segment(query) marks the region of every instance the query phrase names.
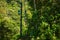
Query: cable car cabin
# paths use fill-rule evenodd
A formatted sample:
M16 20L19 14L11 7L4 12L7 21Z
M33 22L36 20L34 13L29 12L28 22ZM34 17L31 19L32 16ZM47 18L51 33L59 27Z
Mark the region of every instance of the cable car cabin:
M18 15L22 14L21 13L21 10L18 10Z

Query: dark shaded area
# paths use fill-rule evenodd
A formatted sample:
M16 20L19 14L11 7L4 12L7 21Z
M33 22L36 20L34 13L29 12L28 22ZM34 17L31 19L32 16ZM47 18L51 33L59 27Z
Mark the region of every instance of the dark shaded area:
M4 27L5 23L3 22L1 22L0 26L1 24L0 29L0 40L10 40L10 39L7 35L8 32L9 34L13 32L9 29L7 28L9 27Z

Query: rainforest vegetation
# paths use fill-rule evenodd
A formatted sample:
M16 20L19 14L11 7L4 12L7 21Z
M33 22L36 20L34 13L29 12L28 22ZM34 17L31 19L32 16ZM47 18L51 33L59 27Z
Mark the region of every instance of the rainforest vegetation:
M60 40L60 0L0 0L0 40Z

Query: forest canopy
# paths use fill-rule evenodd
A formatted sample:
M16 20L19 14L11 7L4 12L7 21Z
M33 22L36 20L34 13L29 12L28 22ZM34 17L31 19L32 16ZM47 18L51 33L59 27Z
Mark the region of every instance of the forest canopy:
M0 40L21 40L19 39L24 40L60 40L60 0L0 0ZM22 32L22 36L21 34Z

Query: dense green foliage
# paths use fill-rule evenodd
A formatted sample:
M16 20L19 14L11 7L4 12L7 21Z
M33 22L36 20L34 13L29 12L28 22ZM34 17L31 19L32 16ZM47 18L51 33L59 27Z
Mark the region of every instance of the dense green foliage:
M20 18L21 15L19 13L21 12L20 8L21 10L21 6L20 1L22 0L0 0L0 40L17 40L21 38L23 40L60 40L60 0L36 0L35 4L36 2L36 12L34 9L34 3L33 5L34 1L32 0L27 0L29 1L23 0L22 1L22 37L20 34L20 21L21 23Z

